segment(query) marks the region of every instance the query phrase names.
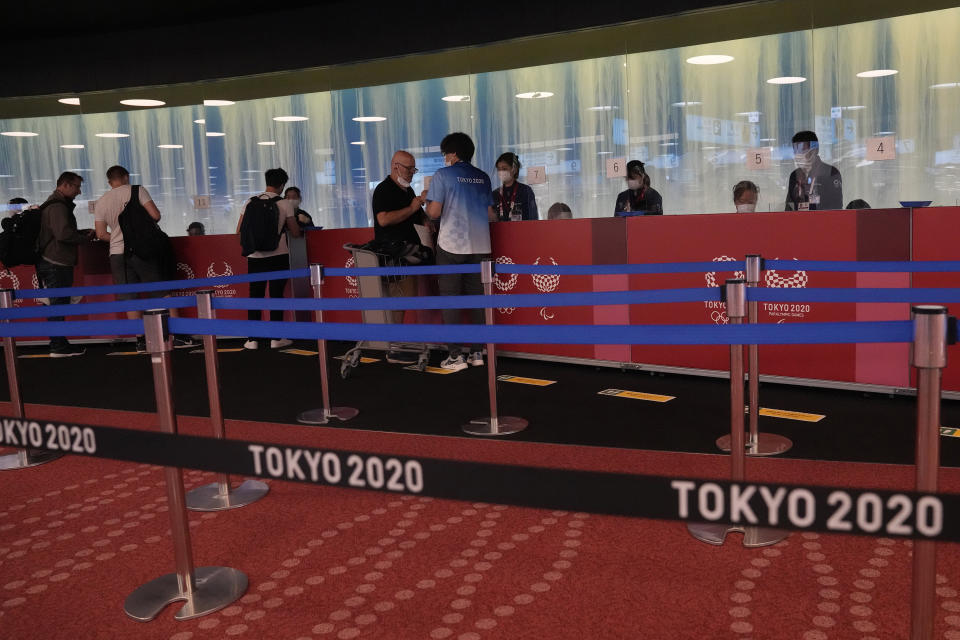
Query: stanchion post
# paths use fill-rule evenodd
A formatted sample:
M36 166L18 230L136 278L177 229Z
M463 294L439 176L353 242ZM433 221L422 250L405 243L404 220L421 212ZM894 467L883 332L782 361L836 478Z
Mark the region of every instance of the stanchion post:
M358 415L359 410L351 407L331 407L329 387L329 370L326 340L321 338L318 342L318 358L320 366L321 382L321 396L322 404L321 408L308 410L300 413L297 418L298 422L311 425L326 425L332 417L342 421L346 421ZM312 263L310 267L310 280L315 300L322 300L322 288L324 281L324 269L322 264ZM323 324L323 313L322 309L317 309L314 314L317 324Z
M499 416L497 398L496 348L494 343L487 343L488 390L490 413L488 417L474 419L462 427L463 431L472 435L491 436L506 435L522 431L527 427L528 421L522 418L511 416ZM485 296L491 296L494 274L494 263L488 259L481 263L481 279ZM487 326L494 326L494 315L492 306L486 306L485 311L485 321Z
M170 603L181 600L186 602L174 616L179 620L196 618L216 611L239 599L246 590L248 582L246 575L235 569L224 567L210 567L194 568L186 509L182 472L178 467L164 467L175 560L176 573L164 575L141 586L128 596L124 605L125 612L132 618L142 621L152 620ZM173 381L170 357L172 338L168 328L169 311L165 309L153 309L145 312L143 317L147 350L151 357L158 416L161 430L166 433L177 434L177 427L173 396Z
M199 487L187 493L186 504L188 509L199 511L218 511L241 507L260 499L269 492L269 485L258 480L248 479L236 488L232 489L229 475L225 473L217 473L217 482ZM221 440L225 438L225 428L220 395L220 379L216 335L203 335L203 345L210 417L213 437ZM213 290L209 289L196 292L198 318L212 320L216 318L213 306Z
M946 363L947 309L941 306L920 305L912 308L914 331L911 360L917 371L916 479L916 492L934 495L938 490L941 375ZM936 542L931 540L917 540L913 547L911 616L911 640L928 640L933 638L936 607Z
M18 358L15 337L8 336L3 338L4 357L9 391L12 417L21 418L25 417L23 401L20 388ZM36 466L62 457L63 453L24 448L12 453L0 456L0 470L11 470ZM15 289L1 289L0 294L0 309L14 309L14 301ZM8 323L9 319L4 319L3 323Z

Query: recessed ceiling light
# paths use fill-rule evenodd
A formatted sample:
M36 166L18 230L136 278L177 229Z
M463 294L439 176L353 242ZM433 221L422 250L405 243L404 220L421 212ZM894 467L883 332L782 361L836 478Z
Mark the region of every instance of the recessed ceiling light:
M664 147L675 146L678 144L675 142L663 142L665 143L660 143L660 146Z
M129 137L129 134L123 133L97 133L95 137L106 138L124 138Z
M762 138L758 140L761 142L776 142L776 139L774 138Z
M197 119L193 121L193 122L197 124L205 124L205 119Z
M929 88L935 90L945 89L952 88L960 88L960 82L952 82L950 83L943 83L931 85Z
M67 98L62 98L58 99L58 102L64 104L69 105L80 106L80 97L69 97Z
M167 104L163 101L151 99L126 99L119 102L127 106L150 107L157 107Z
M204 106L216 107L223 106L230 106L235 104L235 102L230 100L210 99L206 99L202 102Z
M308 120L308 117L304 116L277 116L272 118L274 121L285 122L291 122L304 121Z
M8 132L0 132L0 135L11 137L34 137L40 135L34 132L14 131L10 131Z
M739 112L734 115L744 117L757 116L762 115L762 112L756 111L752 111L750 112Z
M702 102L698 101L683 101L679 102L672 103L672 106L677 107L682 107L702 105Z
M781 85L796 84L801 83L806 81L806 77L792 76L787 76L783 77L777 77L766 80L770 84Z
M349 143L351 144L354 145L365 145L365 141L353 141Z
M601 106L594 106L587 109L589 111L609 111L616 110L620 107L608 105L603 105Z
M353 118L352 117L353 121L360 122L377 122L384 121L388 118L381 116L359 116Z
M572 151L573 149L574 148L565 147L561 147L563 148L558 148L554 150L556 151Z
M225 136L225 133L221 132L212 132L208 131L205 135L208 137L221 137Z
M273 141L261 141L257 143L257 144L261 146L275 146L277 142Z
M59 146L62 148L67 149L81 149L85 148L83 144L64 144Z
M734 57L727 55L702 55L700 56L695 56L687 59L686 62L690 64L699 65L714 65L726 63L733 61Z
M597 155L608 155L614 153L611 151L602 151L597 153L599 154Z
M881 131L876 133L877 136L890 136L895 135L895 131Z
M471 98L469 95L449 95L442 98L443 101L452 102L470 102Z
M842 107L842 110L847 111L853 111L864 110L867 108L863 105L851 105L853 106L848 106Z
M183 145L175 144L161 144L157 147L163 149L179 149L183 148Z
M889 76L897 74L898 72L897 70L889 69L880 69L874 70L865 71L857 73L857 77L864 78L873 78Z
M515 96L520 99L539 99L552 97L554 94L550 92L543 91L545 92L535 91L537 92L531 92L519 93Z

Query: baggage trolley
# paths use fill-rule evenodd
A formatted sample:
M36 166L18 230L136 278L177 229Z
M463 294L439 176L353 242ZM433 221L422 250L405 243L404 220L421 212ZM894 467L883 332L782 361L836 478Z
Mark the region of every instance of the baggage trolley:
M340 370L342 379L348 378L352 370L359 365L363 350L380 350L387 352L413 353L417 355L416 366L419 371L425 371L429 358L431 345L426 343L395 342L371 340L362 340L344 354ZM359 268L372 267L385 267L402 266L400 259L389 255L372 251L348 242L342 246L353 255L355 266ZM375 298L388 297L389 293L387 283L398 280L399 276L357 276L360 298ZM392 310L373 309L361 311L363 324L393 324Z

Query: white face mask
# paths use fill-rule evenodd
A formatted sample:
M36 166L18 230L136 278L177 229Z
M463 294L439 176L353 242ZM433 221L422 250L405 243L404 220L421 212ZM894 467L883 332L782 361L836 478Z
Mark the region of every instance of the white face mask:
M402 177L398 175L396 179L397 184L401 187L405 189L409 187L411 183Z
M642 184L641 180L635 179L627 179L627 185L629 190L636 191L640 189Z
M497 174L499 179L502 183L506 183L512 180L512 172L508 170L498 170Z
M813 162L818 154L818 149L814 147L802 152L794 154L796 166L805 172L809 172L812 167Z
M299 208L301 201L300 199L295 199L291 198L289 199L295 209Z
M756 208L756 203L745 203L743 204L737 204L736 209L737 213L751 213L755 212Z
M451 166L456 163L456 157L451 154L449 154L444 156L445 167L446 166Z

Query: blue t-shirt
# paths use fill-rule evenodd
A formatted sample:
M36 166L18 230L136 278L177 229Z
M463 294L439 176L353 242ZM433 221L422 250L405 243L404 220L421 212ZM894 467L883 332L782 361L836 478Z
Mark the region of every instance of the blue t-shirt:
M437 171L430 182L427 199L442 205L438 243L443 250L455 254L485 254L491 251L489 228L488 207L492 206L491 183L489 175L463 160L453 165Z

